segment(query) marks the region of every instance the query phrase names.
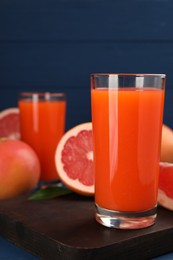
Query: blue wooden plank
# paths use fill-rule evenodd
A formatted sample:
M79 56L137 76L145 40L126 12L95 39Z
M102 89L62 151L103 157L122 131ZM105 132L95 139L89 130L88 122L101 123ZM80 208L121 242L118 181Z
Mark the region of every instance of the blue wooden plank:
M139 43L121 42L123 43L95 44L34 44L30 43L22 44L1 44L0 53L0 86L5 92L1 91L0 104L0 108L15 104L18 92L23 91L64 91L68 93L69 107L67 117L67 129L80 122L90 121L90 109L89 105L90 99L89 95L90 85L89 74L92 72L122 72L167 73L167 80L165 106L165 120L168 125L173 126L173 119L172 121L173 109L172 103L173 97L172 93L173 88L172 84L173 80L172 67L173 69L173 51L171 43L153 43L147 42Z
M166 87L165 98L164 114L164 123L169 126L173 129L173 87L169 89L167 88Z
M172 14L173 8L173 1L169 0L144 0L135 0L131 1L127 0L88 0L79 1L75 0L49 0L51 1L33 0L28 1L16 0L12 1L0 0L0 40L21 41L86 41L135 40L173 40L173 30L172 26L173 22L173 18Z
M2 90L0 100L0 109L10 105L15 105L18 92L26 90L55 91L67 91L69 96L68 123L67 128L83 121L87 121L90 119L89 74L92 72L132 72L155 73L167 73L167 87L165 113L165 121L172 125L172 85L173 79L172 70L173 66L172 31L173 15L172 17L173 3L171 0L134 0L129 2L129 0L85 0L81 1L77 0L52 0L48 1L34 0L29 1L17 0L10 1L0 0L0 86Z
M30 43L0 44L0 86L12 86L17 87L27 85L39 86L46 87L50 86L75 88L88 87L89 83L89 74L93 72L121 72L156 73L165 73L168 75L167 84L168 88L172 87L173 77L172 71L173 65L173 52L172 43L168 42L159 42L155 43L151 42L119 42L121 43L112 42L110 43L100 43L94 44L87 43L83 44L79 43L71 44L62 44L52 43L46 44L42 43L36 44Z

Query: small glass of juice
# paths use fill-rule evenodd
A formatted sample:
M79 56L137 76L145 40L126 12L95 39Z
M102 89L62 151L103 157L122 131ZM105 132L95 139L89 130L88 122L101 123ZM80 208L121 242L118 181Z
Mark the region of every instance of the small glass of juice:
M161 142L161 136L163 117L165 84L166 78L166 74L91 74L91 96L92 112L94 155L95 191L96 220L104 226L122 229L131 229L144 228L154 224L157 216L157 204L158 182Z
M18 103L20 114L20 122L21 140L27 143L34 149L38 156L40 160L41 166L41 175L40 180L46 181L50 181L58 179L58 174L55 165L55 153L56 147L60 139L64 133L65 128L66 116L66 97L64 93L51 93L47 92L43 93L36 93L24 92L20 93Z

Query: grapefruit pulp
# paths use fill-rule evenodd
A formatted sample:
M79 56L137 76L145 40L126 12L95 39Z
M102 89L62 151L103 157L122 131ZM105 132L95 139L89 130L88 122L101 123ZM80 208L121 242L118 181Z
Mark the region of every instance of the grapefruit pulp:
M93 158L93 148L92 129L92 125L91 121L86 123L80 124L74 127L65 133L58 144L56 149L55 156L55 163L56 167L59 177L64 184L70 189L80 194L90 196L94 194L94 181Z
M20 139L20 133L19 116L19 109L16 107L13 107L5 109L0 112L0 138L5 137L9 138L10 139Z
M173 163L171 163L161 162L160 164L159 181L158 199L158 203L162 206L170 210L173 210Z

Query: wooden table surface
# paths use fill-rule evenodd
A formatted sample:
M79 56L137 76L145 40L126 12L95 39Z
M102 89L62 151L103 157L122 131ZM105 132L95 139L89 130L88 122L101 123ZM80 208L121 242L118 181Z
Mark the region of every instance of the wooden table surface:
M138 259L149 259L172 252L173 252L173 212L164 209L160 207L158 209L158 216L156 224L151 227L139 230L120 230L110 229L102 226L95 221L94 214L94 204L93 199L84 197L75 194L71 194L53 200L37 201L30 201L24 196L7 201L0 201L0 235L18 246L42 259L95 259L122 259L132 259L138 256Z

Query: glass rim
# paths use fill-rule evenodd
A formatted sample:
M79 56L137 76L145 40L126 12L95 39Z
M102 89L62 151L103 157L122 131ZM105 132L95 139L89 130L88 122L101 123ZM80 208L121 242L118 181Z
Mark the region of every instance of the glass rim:
M50 91L44 92L32 92L26 91L28 92L20 92L19 95L27 96L32 95L44 96L48 95L53 96L63 96L66 94L62 92L48 92Z
M34 100L50 100L54 99L65 100L66 98L66 94L62 92L20 92L19 95L19 99Z
M157 73L159 74L155 73L156 74L152 73L91 73L90 75L91 77L100 76L123 76L121 77L125 76L130 77L130 76L135 77L159 77L164 79L165 77L166 79L166 74L162 73Z

